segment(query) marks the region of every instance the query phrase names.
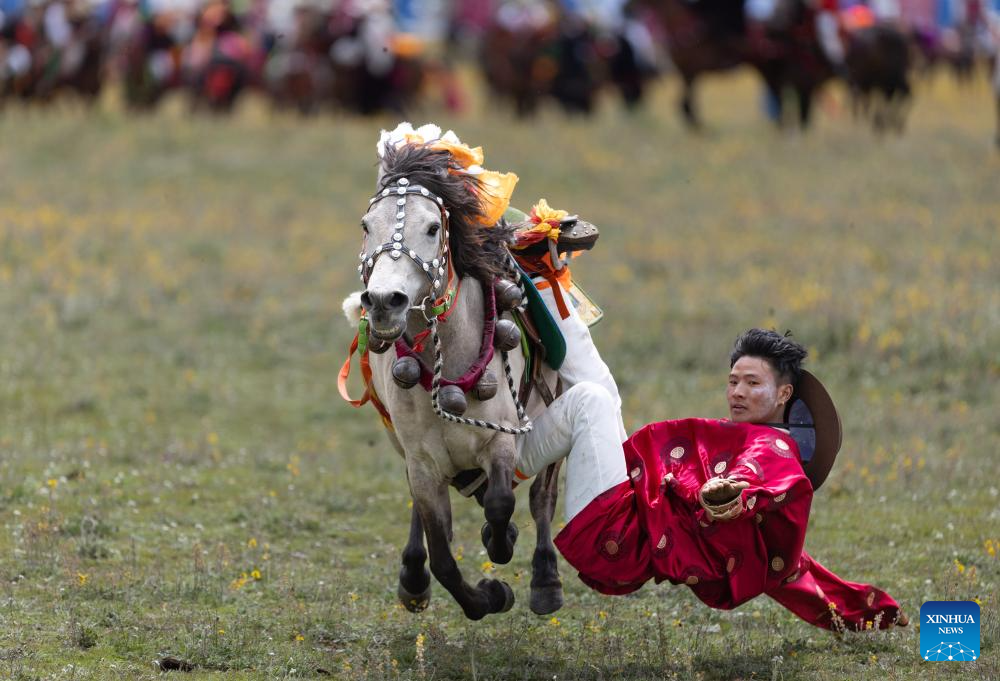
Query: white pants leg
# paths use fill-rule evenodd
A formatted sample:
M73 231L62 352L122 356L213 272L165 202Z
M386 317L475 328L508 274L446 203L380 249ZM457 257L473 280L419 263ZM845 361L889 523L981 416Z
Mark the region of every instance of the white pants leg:
M829 11L821 11L816 15L815 22L820 44L827 58L835 65L839 65L844 62L845 50L840 37L838 21L834 13Z
M614 401L613 409L621 442L627 439L627 433L624 426L621 413L621 400L617 385L607 365L601 357L593 341L588 327L579 317L568 300L568 296L564 296L570 314L568 318L562 319L556 305L551 287L538 291L560 329L566 341L567 349L566 357L558 372L564 384L568 388L583 382L591 382L602 386Z
M581 382L570 388L554 401L539 418L534 420L534 429L519 439L518 470L530 477L543 470L547 465L567 457L565 498L565 513L567 523L598 495L628 479L622 443L619 432L620 416L613 398L603 386L589 382Z

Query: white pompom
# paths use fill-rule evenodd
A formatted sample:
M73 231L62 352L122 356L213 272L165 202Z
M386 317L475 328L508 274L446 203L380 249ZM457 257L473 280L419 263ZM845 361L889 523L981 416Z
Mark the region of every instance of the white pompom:
M433 123L427 123L416 130L416 134L422 138L425 143L436 141L441 138L441 128Z
M384 158L385 148L390 145L397 147L405 142L406 136L415 132L412 126L413 125L405 121L398 124L394 130L390 131L381 130L380 138L377 144L377 151L380 158Z
M345 298L343 302L342 307L344 314L351 326L357 326L362 317L363 308L361 304L362 291L355 291Z

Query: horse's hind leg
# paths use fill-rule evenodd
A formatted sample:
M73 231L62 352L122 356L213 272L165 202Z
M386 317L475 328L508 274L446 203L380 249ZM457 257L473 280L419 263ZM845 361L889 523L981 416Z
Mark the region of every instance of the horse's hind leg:
M518 534L517 527L510 520L515 508L515 500L512 484L515 455L513 443L506 438L497 438L491 458L489 480L483 503L486 522L482 530L482 541L492 562L506 565L511 559Z
M509 585L498 580L482 579L475 587L466 582L452 553L450 544L451 528L451 513L447 483L424 472L411 465L409 475L412 497L426 535L431 571L435 577L452 595L470 620L478 620L491 613L505 612L511 608L514 602L514 595Z
M560 462L551 465L535 478L530 490L530 508L536 527L536 546L532 561L532 571L530 609L538 615L547 615L559 610L563 604L563 592L558 570L557 555L552 541L551 524L558 495L558 478Z
M402 554L402 565L399 575L397 594L402 604L411 612L421 612L428 606L431 594L430 574L425 565L427 558L427 552L425 547L423 526L415 505L411 513L411 519L409 537Z

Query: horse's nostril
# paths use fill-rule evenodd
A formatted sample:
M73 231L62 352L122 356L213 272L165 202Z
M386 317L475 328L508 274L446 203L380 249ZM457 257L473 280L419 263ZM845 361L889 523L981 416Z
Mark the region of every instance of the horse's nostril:
M368 291L362 293L360 300L362 306L366 311L370 311L372 307L372 300L371 296Z
M409 300L406 294L396 291L390 297L388 307L390 309L397 309L402 308L408 305Z

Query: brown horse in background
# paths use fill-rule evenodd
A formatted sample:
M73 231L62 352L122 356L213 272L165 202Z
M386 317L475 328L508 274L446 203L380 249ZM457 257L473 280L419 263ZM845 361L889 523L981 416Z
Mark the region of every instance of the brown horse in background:
M754 68L761 76L769 94L778 106L776 120L780 125L784 118L780 109L784 90L789 87L796 93L799 109L798 121L803 128L810 123L812 97L819 86L833 74L822 54L813 27L813 12L800 0L782 0L776 13L778 19L769 28L766 41L751 39L746 30L743 0L699 0L690 3L683 0L646 0L647 5L654 10L666 33L668 52L682 79L683 87L680 105L683 118L691 129L700 129L701 121L694 104L694 83L702 73L726 71L744 65Z

